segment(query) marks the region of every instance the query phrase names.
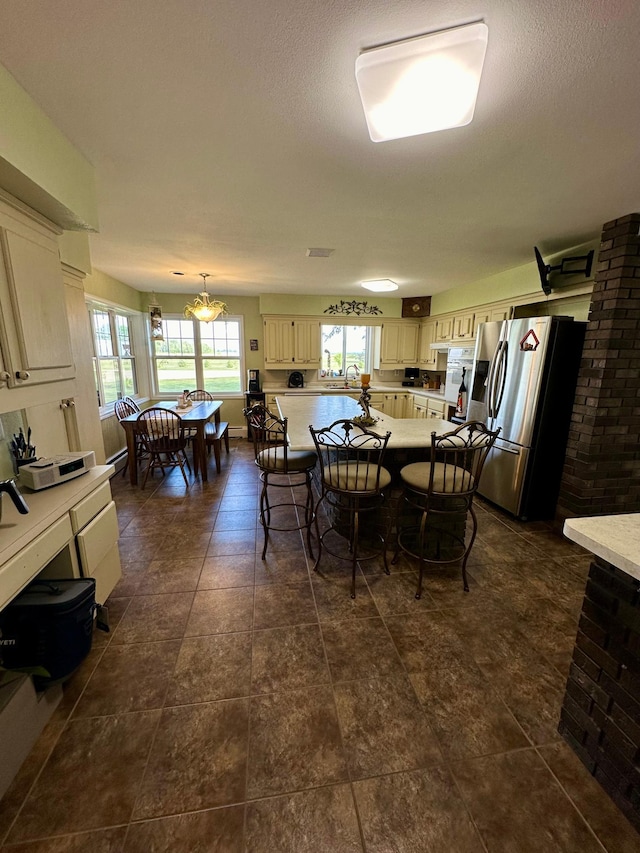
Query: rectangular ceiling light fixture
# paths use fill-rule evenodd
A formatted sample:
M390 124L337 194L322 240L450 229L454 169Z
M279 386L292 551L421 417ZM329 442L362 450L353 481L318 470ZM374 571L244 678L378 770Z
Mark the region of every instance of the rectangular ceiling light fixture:
M371 139L376 142L423 134L468 124L473 117L488 38L488 28L484 23L478 22L363 51L356 61L356 77Z

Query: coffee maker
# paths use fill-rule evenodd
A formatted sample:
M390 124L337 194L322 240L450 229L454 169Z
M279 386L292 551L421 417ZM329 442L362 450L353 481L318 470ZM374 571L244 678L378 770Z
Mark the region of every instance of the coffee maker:
M259 374L259 370L255 369L249 369L248 372L248 389L247 389L249 393L255 393L261 391Z

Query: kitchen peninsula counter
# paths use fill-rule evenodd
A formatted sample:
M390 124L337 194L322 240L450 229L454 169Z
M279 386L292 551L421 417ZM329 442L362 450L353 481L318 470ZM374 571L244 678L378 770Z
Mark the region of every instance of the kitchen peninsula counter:
M288 433L289 445L292 450L305 450L314 449L314 444L309 429L310 424L316 429L327 426L339 419L352 418L363 413L357 401L347 395L299 396L287 394L276 397L281 416L288 418ZM393 418L371 407L371 414L379 420L370 429L381 434L391 431L388 447L389 451L396 451L427 448L430 444L432 431L440 434L451 431L456 426L449 421L437 419L403 419Z
M359 395L361 391L361 386L349 387L332 387L325 385L307 385L301 388L291 388L280 386L266 386L262 389L265 394L293 396L298 395L305 396L320 395L325 396L334 395L338 396L349 395ZM440 390L406 386L380 384L369 388L371 395L392 393L417 395L424 398L445 401L444 385Z
M640 513L567 519L564 526L564 535L593 553L561 715L559 731L581 760L640 833L640 768L636 759L640 752Z

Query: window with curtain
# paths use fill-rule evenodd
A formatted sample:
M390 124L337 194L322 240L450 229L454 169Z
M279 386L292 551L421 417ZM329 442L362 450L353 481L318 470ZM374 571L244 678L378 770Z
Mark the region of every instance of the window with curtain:
M243 333L242 318L226 316L210 323L189 319L181 319L164 315L164 340L152 342L153 352L152 356L155 387L158 394L174 396L186 389L202 388L213 394L241 392L243 388L242 375Z
M102 408L112 406L116 401L124 396L134 396L137 392L136 369L131 330L131 318L125 314L113 309L89 305L89 310L94 340L94 373L99 406Z

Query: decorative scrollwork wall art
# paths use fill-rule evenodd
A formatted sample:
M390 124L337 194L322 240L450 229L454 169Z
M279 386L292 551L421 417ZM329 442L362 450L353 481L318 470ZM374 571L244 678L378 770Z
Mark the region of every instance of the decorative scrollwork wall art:
M323 313L336 314L342 314L349 315L353 314L360 315L364 314L375 315L382 314L382 310L376 306L370 305L365 301L353 300L349 302L341 300L338 304L330 305Z

